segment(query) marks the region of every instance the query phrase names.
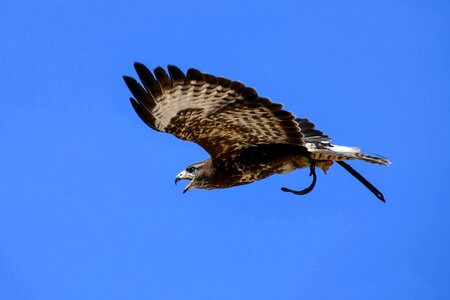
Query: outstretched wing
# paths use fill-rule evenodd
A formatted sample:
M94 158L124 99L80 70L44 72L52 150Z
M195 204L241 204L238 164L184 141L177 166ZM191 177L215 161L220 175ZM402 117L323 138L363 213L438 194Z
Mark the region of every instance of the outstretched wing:
M246 148L259 145L276 144L304 145L303 136L294 116L289 112L282 109L282 104L272 103L269 99L260 97L254 89L245 86L241 83L203 73L190 68L185 76L181 70L174 66L168 66L169 76L163 68L159 67L154 70L154 76L143 64L135 63L135 69L144 87L131 77L124 76L125 81L135 99L130 98L132 104L137 113L146 124L157 131L170 133L181 139L196 142L208 152L212 158L224 158L237 153Z

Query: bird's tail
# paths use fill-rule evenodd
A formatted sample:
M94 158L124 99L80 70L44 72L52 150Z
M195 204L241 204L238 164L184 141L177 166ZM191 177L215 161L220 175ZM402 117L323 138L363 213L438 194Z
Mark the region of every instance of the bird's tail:
M330 143L331 139L329 136L324 134L323 132L316 129L314 124L307 119L303 118L297 118L296 120L304 136L305 146L312 154L313 159L318 160L332 161L355 160L355 159L381 165L389 165L390 163L388 159L379 155L371 154L361 153L361 149L357 147L353 147L334 145Z
M381 165L385 165L386 166L390 164L390 162L387 158L379 156L365 154L361 153L357 153L356 156L359 159L368 162Z
M384 202L384 195L360 174L344 161L346 160L362 160L371 163L382 165L389 165L390 161L386 158L379 155L362 153L360 148L356 147L340 146L330 144L331 138L315 128L314 124L307 119L296 119L304 137L305 146L311 154L314 164L325 172L335 161L365 186L379 199Z
M335 162L341 166L364 185L379 199L384 202L384 195L360 174L344 161L347 160L362 160L371 163L382 165L389 165L390 161L386 158L377 155L361 153L360 149L356 147L351 147L328 144L310 144L306 143L307 148L311 153L313 159L317 161L317 166L321 168L324 172Z
M375 154L371 154L361 153L361 149L357 147L352 147L342 146L329 144L325 145L324 149L315 149L311 152L317 152L322 154L322 156L326 154L330 155L332 160L336 161L349 160L362 160L370 163L382 165L389 165L390 161L386 158Z

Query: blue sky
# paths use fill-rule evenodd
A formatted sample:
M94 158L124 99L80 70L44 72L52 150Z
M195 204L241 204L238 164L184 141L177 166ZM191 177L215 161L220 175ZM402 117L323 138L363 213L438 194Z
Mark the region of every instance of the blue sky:
M44 1L4 2L0 10L0 139L0 299L448 299L450 295L450 200L448 186L450 130L450 5L448 1L236 1L213 3L209 1L123 1ZM352 165L384 193L387 203L382 203L337 165L325 176L320 173L315 191L300 198L280 191L280 187L304 188L310 181L307 169L273 177L250 185L223 190L207 191L195 190L183 195L183 185L173 186L174 176L188 165L208 157L199 146L150 130L137 118L128 101L130 94L122 80L122 75L135 75L132 64L139 60L151 68L174 64L185 70L190 67L246 83L300 117L307 117L333 138L336 144L355 146L390 157L394 164L384 167L356 162Z

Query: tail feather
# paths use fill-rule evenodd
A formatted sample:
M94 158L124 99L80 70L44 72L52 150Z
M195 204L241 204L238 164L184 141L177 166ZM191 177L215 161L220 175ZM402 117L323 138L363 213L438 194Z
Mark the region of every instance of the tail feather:
M355 155L357 158L358 159L368 162L381 165L385 165L386 166L390 164L390 161L386 158L379 156L370 155L361 153L356 153Z
M307 150L311 152L314 159L317 160L331 160L335 161L354 160L360 160L371 163L381 165L389 165L390 161L386 158L377 155L361 153L359 148L355 147L351 147L343 146L328 144L306 143Z
M330 143L331 139L329 136L324 134L323 132L316 129L314 124L305 118L297 118L296 120L303 134L306 148L311 152L314 159L319 160L331 160L335 161L352 160L359 159L371 163L382 165L389 165L390 161L386 158L375 154L371 154L361 153L361 149L357 147L353 147L334 145Z
M342 159L338 159L335 161L350 160L359 159L370 163L382 165L389 165L390 161L386 158L379 155L371 154L361 153L361 149L357 147L353 147L343 146L328 144L329 145L324 145L327 150L335 154L335 155L342 156Z

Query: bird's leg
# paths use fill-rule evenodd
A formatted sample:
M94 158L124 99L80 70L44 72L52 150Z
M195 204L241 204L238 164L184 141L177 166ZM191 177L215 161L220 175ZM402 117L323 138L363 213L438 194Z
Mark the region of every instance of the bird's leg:
M290 192L297 195L304 195L312 191L316 183L317 176L316 175L315 169L316 163L314 160L312 160L310 166L310 175L308 176L313 176L313 178L312 183L308 187L304 189L299 191L295 191L285 187L282 187L281 190L285 192Z

